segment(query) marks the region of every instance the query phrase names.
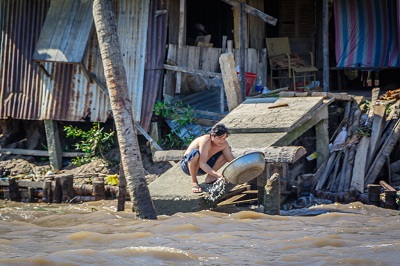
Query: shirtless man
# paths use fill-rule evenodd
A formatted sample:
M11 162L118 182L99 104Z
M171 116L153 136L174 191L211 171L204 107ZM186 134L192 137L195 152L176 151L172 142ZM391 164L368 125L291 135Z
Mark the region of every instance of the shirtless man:
M195 139L188 147L181 162L181 167L184 172L192 177L192 193L200 193L202 190L198 183L197 176L198 175L208 174L205 180L205 183L213 183L219 178L224 178L221 174L217 172L226 162L230 162L234 159L229 144L225 141L229 134L228 129L222 124L218 124L211 128L210 134L201 136Z

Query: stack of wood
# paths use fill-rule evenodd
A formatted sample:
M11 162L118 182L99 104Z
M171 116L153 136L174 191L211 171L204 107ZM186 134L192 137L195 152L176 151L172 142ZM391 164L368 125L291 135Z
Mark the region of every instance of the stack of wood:
M352 199L341 197L354 197L361 193L366 192L369 184L379 183L380 180L385 180L390 182L390 156L400 137L400 130L399 111L400 101L387 100L386 94L379 97L380 88L373 88L372 93L369 111L363 112L359 107L359 101L347 102L345 109L344 117L337 130L344 128L347 133L346 142L332 146L328 160L317 171L313 179L315 190L319 194L323 191L340 196L335 198L348 202ZM383 176L382 173L389 173Z

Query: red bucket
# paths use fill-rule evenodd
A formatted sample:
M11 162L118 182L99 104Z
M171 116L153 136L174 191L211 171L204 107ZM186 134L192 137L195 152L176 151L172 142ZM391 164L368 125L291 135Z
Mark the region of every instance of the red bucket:
M249 93L257 76L257 74L255 73L249 72L245 72L246 89L246 95L247 97Z

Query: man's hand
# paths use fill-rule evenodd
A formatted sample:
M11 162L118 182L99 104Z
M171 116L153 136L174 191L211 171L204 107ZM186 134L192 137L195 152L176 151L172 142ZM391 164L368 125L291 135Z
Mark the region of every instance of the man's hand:
M226 183L228 183L229 182L226 177L222 176L217 179L221 180L220 179Z

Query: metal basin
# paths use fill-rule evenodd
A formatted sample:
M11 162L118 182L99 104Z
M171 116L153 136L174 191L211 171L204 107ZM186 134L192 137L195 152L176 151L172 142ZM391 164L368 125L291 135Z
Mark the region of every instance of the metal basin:
M237 184L241 184L249 181L255 178L261 174L264 170L265 166L265 155L261 152L251 152L246 154L245 154L236 158L229 163L228 164L223 171L222 174L230 183Z

